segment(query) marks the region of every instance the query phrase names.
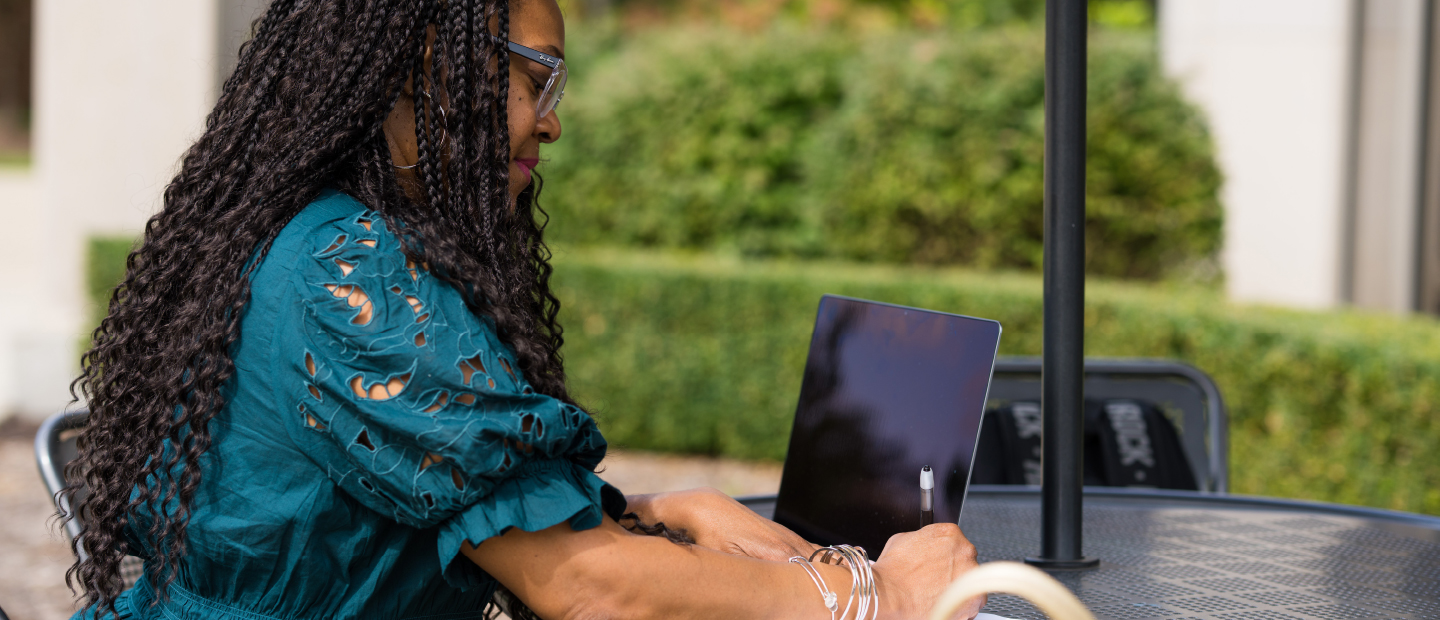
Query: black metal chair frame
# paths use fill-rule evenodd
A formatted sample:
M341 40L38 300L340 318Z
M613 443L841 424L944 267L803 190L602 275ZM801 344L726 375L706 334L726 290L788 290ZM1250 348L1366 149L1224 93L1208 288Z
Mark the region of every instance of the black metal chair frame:
M1201 370L1179 361L1160 359L1120 359L1088 358L1084 360L1085 394L1090 397L1146 399L1179 411L1181 415L1180 431L1188 460L1191 464L1202 492L1228 493L1228 415L1219 390L1212 379ZM996 362L990 393L992 403L1025 398L1039 400L1040 394L1041 358L1003 357ZM1165 391L1175 396L1177 389L1189 392L1195 398L1183 398L1166 402Z
M89 414L88 410L77 410L57 413L46 419L37 433L35 441L35 454L40 474L57 507L62 513L69 514L70 510L68 500L58 494L66 485L64 470L66 465L74 456L73 440L62 439L63 434L67 431L78 429L85 424ZM65 522L66 535L73 541L81 532L81 525L75 518ZM86 555L82 548L80 553L83 560Z
M81 410L65 411L52 415L43 422L36 436L35 449L37 464L42 478L56 506L62 513L70 514L70 505L67 499L58 494L66 485L64 468L76 455L73 437L64 437L67 431L77 430L85 424L89 415L89 410ZM121 579L127 587L134 584L143 572L143 564L137 556L126 556L121 563ZM77 519L70 519L65 522L65 532L69 540L74 540L82 532L82 523ZM76 549L82 561L89 556L82 546Z

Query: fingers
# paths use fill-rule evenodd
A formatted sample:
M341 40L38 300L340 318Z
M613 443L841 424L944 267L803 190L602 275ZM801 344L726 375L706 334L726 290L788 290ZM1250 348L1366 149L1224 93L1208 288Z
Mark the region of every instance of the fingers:
M789 529L781 525L768 522L767 524L776 532L779 538L795 550L797 555L802 555L807 556L820 547L801 537Z
M884 574L889 596L900 616L922 617L933 605L937 597L957 578L977 566L977 551L955 523L940 523L924 527L917 531L899 533L889 539L876 565L877 575ZM984 597L977 597L965 604L956 618L971 618L985 605Z

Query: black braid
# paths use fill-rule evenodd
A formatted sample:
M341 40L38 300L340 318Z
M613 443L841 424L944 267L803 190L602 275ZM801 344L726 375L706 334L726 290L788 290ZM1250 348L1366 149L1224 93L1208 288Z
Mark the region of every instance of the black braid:
M508 194L509 139L507 117L509 54L489 36L488 24L498 24L501 39L508 38L508 4L502 0L275 0L257 25L199 138L184 157L180 171L165 190L163 209L146 224L141 245L127 259L126 278L113 294L71 391L92 409L79 456L66 471L77 484L66 490L86 528L72 545L89 553L69 569L67 582L84 590L85 606L111 616L122 585L118 564L126 554L144 555L158 594L164 598L186 555L186 527L211 443L211 422L224 406L222 388L235 372L230 352L241 335L240 319L250 294L246 261L265 253L278 231L326 186L338 187L377 211L404 242L405 254L463 292L472 311L494 318L500 336L517 353L521 368L536 390L570 403L559 350L558 302L551 292L536 181L512 211ZM438 117L440 98L415 97L421 203L411 200L398 181L381 127L413 73L415 90L449 87L445 123ZM427 27L438 33L432 70L443 78L426 81L423 59ZM136 517L149 518L149 528L135 532L148 548L134 550L126 544L125 527ZM444 160L438 138L448 134Z

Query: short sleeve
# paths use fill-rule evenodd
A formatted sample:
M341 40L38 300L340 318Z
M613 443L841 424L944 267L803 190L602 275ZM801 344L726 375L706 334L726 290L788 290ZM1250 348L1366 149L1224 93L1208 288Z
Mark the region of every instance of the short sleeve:
M406 258L397 239L374 212L359 210L311 229L291 279L299 301L291 314L297 336L276 351L294 406L286 428L338 486L363 505L413 528L438 528L439 558L448 581L458 587L474 587L485 577L471 564L455 560L465 540L477 544L514 526L532 532L567 521L577 530L598 526L606 512L616 517L624 508L624 497L593 474L607 447L592 419L580 409L534 391L522 376L513 353L497 337L491 321L471 313L457 290Z

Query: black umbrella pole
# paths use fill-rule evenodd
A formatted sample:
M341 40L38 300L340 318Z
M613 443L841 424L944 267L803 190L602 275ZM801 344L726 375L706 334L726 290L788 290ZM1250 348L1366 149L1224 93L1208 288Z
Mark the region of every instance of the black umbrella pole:
M1088 6L1086 0L1046 0L1044 238L1044 312L1042 382L1043 455L1041 556L1025 560L1044 569L1085 568L1097 565L1099 560L1082 556L1083 410L1083 351L1086 98Z

